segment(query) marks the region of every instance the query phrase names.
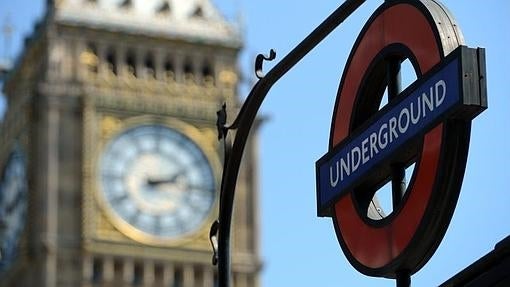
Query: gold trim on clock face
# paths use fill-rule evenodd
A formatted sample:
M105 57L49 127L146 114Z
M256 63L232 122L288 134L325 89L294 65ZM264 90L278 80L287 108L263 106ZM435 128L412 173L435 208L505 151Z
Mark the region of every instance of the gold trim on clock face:
M195 141L180 131L163 124L142 124L125 129L107 143L98 163L98 179L101 198L106 211L115 227L128 236L138 241L153 243L161 243L185 238L200 229L210 214L216 199L216 182L213 168L208 157Z

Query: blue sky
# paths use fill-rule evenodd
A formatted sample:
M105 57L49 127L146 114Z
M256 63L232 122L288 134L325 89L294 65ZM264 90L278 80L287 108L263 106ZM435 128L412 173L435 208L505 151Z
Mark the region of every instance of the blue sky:
M263 287L290 286L395 286L394 281L367 277L358 273L349 265L339 246L330 220L316 217L315 188L315 163L327 150L332 109L343 68L354 41L366 20L383 1L369 0L350 18L324 41L273 87L264 103L261 114L270 117L261 130L261 212L263 272ZM510 2L505 0L483 1L451 1L444 1L459 23L468 45L472 47L486 47L487 57L489 109L474 120L467 168L460 198L454 216L444 239L436 253L425 267L413 276L413 286L436 286L491 250L496 243L510 234L509 206L510 196L507 182L510 172L506 165L510 159L509 113L510 101L507 90L510 57L507 51L510 44ZM294 47L332 12L338 7L340 1L324 1L214 0L224 14L231 18L241 15L244 23L245 47L241 62L246 78L254 78L252 70L254 56L258 53L267 53L271 47L277 50L277 62ZM26 35L45 5L43 0L0 1L0 22L7 14L17 31L11 49L13 53L21 49L20 35Z

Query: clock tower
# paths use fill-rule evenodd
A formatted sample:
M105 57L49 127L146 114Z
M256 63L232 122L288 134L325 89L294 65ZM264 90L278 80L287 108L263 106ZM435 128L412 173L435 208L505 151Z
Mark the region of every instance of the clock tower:
M225 20L209 0L48 0L46 13L25 45L25 49L3 84L9 107L0 128L0 176L0 286L136 286L215 287L216 268L211 265L212 251L209 239L209 227L217 217L222 154L216 135L216 112L224 102L234 110L240 105L237 89L239 74L237 63L242 43L239 27ZM234 215L232 257L234 287L259 287L258 205L257 152L256 133L248 143L240 174Z

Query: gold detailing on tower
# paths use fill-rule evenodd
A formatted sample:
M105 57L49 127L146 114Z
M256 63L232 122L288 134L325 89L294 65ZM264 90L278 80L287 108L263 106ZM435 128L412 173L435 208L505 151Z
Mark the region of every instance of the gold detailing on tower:
M108 138L119 130L121 126L121 121L117 118L110 116L105 116L101 121L101 134L102 138Z
M238 80L238 76L235 72L230 69L226 69L228 70L224 70L219 73L219 79L222 84L228 87L233 87L237 84Z

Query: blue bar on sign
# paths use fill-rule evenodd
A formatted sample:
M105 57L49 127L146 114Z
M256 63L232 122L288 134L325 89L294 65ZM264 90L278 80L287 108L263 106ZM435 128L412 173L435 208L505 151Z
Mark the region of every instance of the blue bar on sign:
M462 101L459 74L459 59L457 58L426 80L407 96L381 116L355 137L349 137L320 159L317 163L317 196L319 213L327 209L338 199L349 192L354 186L360 182L377 166L389 160L392 154L412 139L426 132L435 123L446 116L452 108Z

